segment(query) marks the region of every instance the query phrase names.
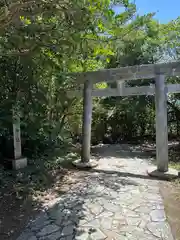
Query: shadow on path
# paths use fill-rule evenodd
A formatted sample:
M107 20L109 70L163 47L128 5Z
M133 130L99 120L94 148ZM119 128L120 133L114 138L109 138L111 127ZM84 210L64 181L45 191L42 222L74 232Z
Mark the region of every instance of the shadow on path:
M69 174L68 169L63 168L58 164L57 160L59 157L63 158L67 161L71 160L67 153L62 151L56 152L54 151L50 154L33 159L28 159L28 167L24 169L18 171L12 170L4 170L0 165L0 240L12 240L16 239L19 234L30 220L42 211L44 207L44 203L50 201L57 196L56 187L60 191Z
M138 157L141 151L132 147L131 151L127 150L132 146L125 146L113 145L112 147L104 146L99 149L95 148L93 150L98 157L99 165L96 169L86 170L70 169L72 176L66 185L66 189L63 194L57 191L61 195L53 201L49 201L47 205L38 218L31 222L22 234L17 240L83 240L127 239L131 240L138 239L158 240L156 239L172 240L171 231L165 217L163 202L159 192L158 181L149 177L145 171L149 165L149 161L151 157Z
M92 155L98 159L99 159L103 157L109 158L107 157L124 158L130 158L151 159L151 161L155 160L156 152L155 146L151 144L152 145L149 145L145 144L141 146L137 145L133 145L125 144L119 145L113 144L115 145L99 145L92 148Z
M38 239L55 240L63 239L64 240L83 240L90 239L94 240L99 239L106 239L106 234L102 231L101 231L99 226L94 226L96 220L94 219L103 218L110 210L113 212L118 211L119 207L114 205L114 202L119 192L126 188L131 188L138 187L139 183L132 179L127 178L118 174L118 172L114 171L107 172L102 170L82 171L75 169L71 169L72 174L72 183L66 184L66 190L63 195L61 191L60 197L51 202L49 202L45 209L41 212L37 218L30 222L25 230L17 240L29 240L30 236L34 240Z
M89 172L102 173L104 174L104 177L108 177L106 176L114 174L118 176L116 177L123 177L127 178L125 177L145 179L153 180L158 181L156 180L161 181L159 178L155 178L154 176L154 178L147 175L138 174L127 172L108 170L95 169L91 169L90 171L89 169ZM163 181L165 180L162 180L162 182Z

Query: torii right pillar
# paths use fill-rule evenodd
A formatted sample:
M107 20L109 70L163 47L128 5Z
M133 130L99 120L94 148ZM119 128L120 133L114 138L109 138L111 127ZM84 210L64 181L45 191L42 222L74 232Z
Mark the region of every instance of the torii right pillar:
M167 118L167 88L165 84L165 76L160 74L156 76L155 87L156 116L156 150L157 166L157 170L161 172L167 172L168 170L168 137Z
M156 75L155 84L155 92L156 120L156 153L157 167L152 168L148 170L148 174L151 176L160 178L161 179L168 180L174 178L178 176L178 172L176 170L168 168L168 135L167 114L167 87L165 81L165 76L162 74L158 74Z

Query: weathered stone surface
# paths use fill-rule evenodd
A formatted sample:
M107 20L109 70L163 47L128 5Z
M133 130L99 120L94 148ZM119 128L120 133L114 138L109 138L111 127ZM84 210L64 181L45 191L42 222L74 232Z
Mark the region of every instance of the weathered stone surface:
M173 236L172 236L170 228L167 222L163 222L159 223L155 222L150 222L152 223L147 224L147 229L155 236L164 240L173 240Z
M50 224L50 220L45 220L47 221L38 221L37 225L35 222L31 227L32 232L33 231L37 231L41 229L43 227Z
M93 220L88 222L83 225L86 226L92 227L96 229L96 228L100 228L101 224L100 219L95 219Z
M97 215L99 215L102 211L103 213L103 207L100 205L96 203L95 203L91 205L90 204L89 208L92 214Z
M28 239L29 240L37 240L36 236L33 236Z
M140 213L144 213L145 214L149 213L152 208L151 206L151 208L147 206L141 206L137 208L136 207L135 212Z
M62 218L65 217L65 213L64 213L62 208L60 207L59 209L58 205L49 210L49 214L50 218L54 220L59 220L60 222Z
M51 234L59 230L60 231L59 227L57 225L51 224L49 225L48 225L43 228L42 228L40 232L38 232L37 236L42 237L40 236L45 236L49 234Z
M159 209L164 209L164 205L162 204L158 204L154 206L156 207L154 208Z
M139 213L136 212L125 208L123 210L123 215L127 217L127 218L130 217L139 217Z
M37 230L41 229L46 225L50 224L50 220L46 212L41 212L43 213L40 213L38 217L29 224L30 229L33 231L39 231Z
M59 239L61 236L61 232L59 231L60 232L51 233L53 234L43 236L37 239L40 240L59 240Z
M77 235L76 234L75 240L87 240L89 236L90 235L86 232L82 233L81 235L81 233Z
M105 209L107 210L115 213L116 212L120 210L118 209L120 209L118 205L116 205L113 203L109 203L107 202L104 206Z
M109 217L105 218L102 218L101 223L100 221L101 227L101 228L108 229L112 229L112 218L107 218Z
M74 225L69 225L65 226L62 230L62 234L60 235L65 236L72 235L74 231Z
M98 167L93 172L89 171L81 171L76 174L73 185L69 186L69 191L60 197L57 204L49 205L51 208L47 210L48 214L44 213L40 214L36 220L28 225L28 227L17 240L104 240L102 239L111 240L173 240L171 230L166 220L164 209L163 201L160 195L158 181L149 179L143 178L150 163L144 159L130 157L133 152L128 150L131 146L118 146L114 145L102 151L102 156L98 162ZM125 156L128 154L128 157L122 158L120 153ZM127 174L127 176L122 176L122 173ZM116 157L116 151L118 151L118 156ZM108 157L103 157L108 153Z
M18 240L28 240L32 238L32 237L36 237L35 236L32 232L32 231L29 230L25 230L17 239Z
M102 212L99 216L99 217L104 218L108 217L109 218L113 216L115 214L112 212L110 212L106 210Z
M166 218L164 210L153 210L150 214L151 218L153 222L161 222L166 220Z
M90 235L91 239L101 240L106 239L107 236L99 229L97 229L97 230L92 232Z
M70 236L66 236L64 239L65 240L74 240L74 239L73 235L68 235ZM61 240L61 238L59 239ZM62 240L63 240L63 239L62 239Z
M136 218L138 217L130 217L127 219L128 225L137 226L141 223L141 218L140 217Z
M132 236L134 232L137 231L144 232L144 230L135 226L129 225L121 227L120 232L125 234L128 233L132 234Z

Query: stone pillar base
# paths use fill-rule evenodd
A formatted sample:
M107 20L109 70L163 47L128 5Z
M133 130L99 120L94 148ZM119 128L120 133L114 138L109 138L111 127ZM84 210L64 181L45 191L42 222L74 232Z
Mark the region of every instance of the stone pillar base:
M83 169L87 169L88 168L89 169L94 168L98 166L98 162L94 160L91 160L87 162L83 162L80 160L75 160L74 162L73 160L73 165L78 168Z
M177 170L170 168L169 169L167 172L161 172L157 170L157 167L152 167L148 169L147 172L149 176L157 178L161 180L170 180L175 179L179 177L179 174Z
M16 170L24 168L27 166L27 158L26 157L22 157L18 159L13 159L12 162L12 168Z

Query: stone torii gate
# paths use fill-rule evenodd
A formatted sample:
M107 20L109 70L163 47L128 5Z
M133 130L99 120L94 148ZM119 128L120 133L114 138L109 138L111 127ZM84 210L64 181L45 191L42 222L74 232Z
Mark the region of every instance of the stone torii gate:
M83 138L82 145L81 160L73 162L78 167L93 167L97 165L97 163L91 159L90 153L91 139L92 106L92 97L126 96L141 95L155 95L156 109L156 150L157 168L148 169L148 174L152 176L156 176L164 178L179 175L176 171L168 168L168 139L167 116L167 93L180 93L180 84L165 84L166 77L180 76L180 62L169 62L171 63L152 64L136 66L123 67L112 69L108 69L91 72L79 73L73 74L79 84L84 84L83 97L83 125L82 130ZM124 82L131 80L137 80L139 79L155 79L155 85L135 87L125 87ZM93 89L93 85L100 82L117 82L117 88ZM72 95L77 96L81 95L82 91L71 92Z

